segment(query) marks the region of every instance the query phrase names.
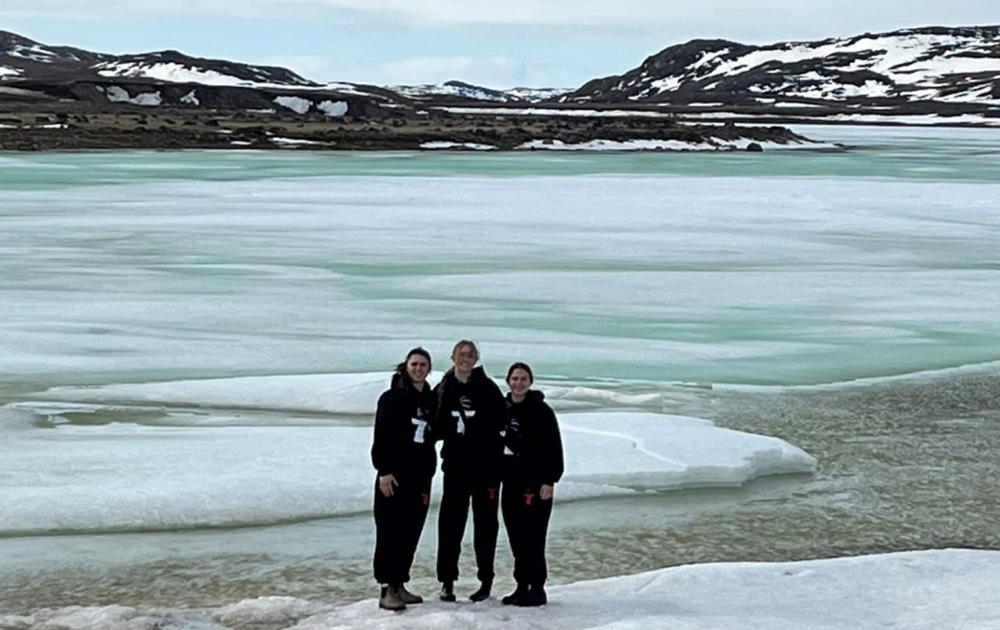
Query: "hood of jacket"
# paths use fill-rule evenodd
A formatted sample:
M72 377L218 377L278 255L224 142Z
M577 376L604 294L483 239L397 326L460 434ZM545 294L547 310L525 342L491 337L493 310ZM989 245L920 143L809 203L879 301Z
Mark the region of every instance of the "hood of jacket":
M472 369L468 382L470 383L484 380L492 380L486 373L483 366L477 366ZM447 369L441 381L448 380L453 380L458 381L458 380L454 372L454 367Z
M545 398L544 392L538 390L530 389L526 392L524 401L521 403L515 403L512 399L512 394L508 392L506 396L507 401L512 404L525 404L523 403L535 404L543 402Z

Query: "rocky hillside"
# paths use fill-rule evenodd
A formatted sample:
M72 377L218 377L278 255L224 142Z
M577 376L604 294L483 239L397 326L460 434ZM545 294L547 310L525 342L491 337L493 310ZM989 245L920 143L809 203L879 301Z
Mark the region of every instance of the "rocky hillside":
M194 58L173 50L121 56L92 52L76 48L45 45L14 33L0 31L0 76L39 80L60 78L69 80L144 79L229 86L260 87L264 86L319 87L316 83L307 80L285 68L251 65L222 60Z
M410 107L393 91L350 84L321 84L308 80L285 68L254 65L224 60L191 57L176 51L164 51L118 56L62 46L49 46L10 32L0 31L0 95L6 100L36 101L73 101L84 107L101 109L110 106L168 107L193 110L208 109L287 112L302 115L312 114L331 117L355 116L376 119L392 115L389 109Z
M922 28L820 41L781 43L765 46L751 46L730 41L698 39L670 47L646 59L639 67L618 76L596 79L561 97L560 102L617 104L646 103L682 105L704 103L732 105L842 106L851 105L895 108L932 103L943 106L960 105L980 111L1000 107L1000 26L961 28Z
M387 88L351 83L316 83L283 68L191 57L173 50L120 56L40 43L14 33L0 32L0 150L40 150L141 148L222 148L346 150L434 149L439 150L762 150L777 147L810 145L806 139L780 127L746 127L679 124L670 113L605 112L514 107L554 94L550 92L529 90L496 91L454 81L442 85ZM489 106L510 107L496 111Z

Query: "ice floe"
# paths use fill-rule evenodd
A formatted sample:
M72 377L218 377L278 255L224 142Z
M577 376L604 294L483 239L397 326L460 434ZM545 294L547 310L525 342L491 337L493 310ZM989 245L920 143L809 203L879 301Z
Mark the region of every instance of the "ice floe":
M49 401L7 405L9 411L48 419L52 428L6 429L0 447L0 503L17 507L0 512L0 532L105 531L164 529L268 523L364 512L370 509L374 473L369 462L371 427L294 422L265 425L240 422L240 413L176 408L161 410L155 427L127 422L59 424L59 418L115 412L118 419L151 412L151 408L116 407L108 402L97 403ZM813 472L817 462L804 451L777 438L732 431L697 418L637 412L560 413L568 470L558 489L560 500L682 488L733 487L764 475ZM344 400L336 404L337 394L315 387L310 399L300 380L285 389L300 407L331 408L362 404L369 415L385 381L358 383L356 375L322 376L338 386ZM228 400L245 399L256 391L250 379L222 379L241 382L213 393L211 380L200 390L192 380L183 386L155 385L144 395L140 386L123 386L116 392L130 398ZM262 384L257 403L272 401L281 392L280 383ZM115 458L108 458L103 444L114 443Z
M648 630L661 627L679 630L852 630L871 628L896 628L910 630L997 630L1000 626L1000 611L995 602L1000 585L1000 552L948 549L781 563L719 563L671 567L650 572L549 587L549 605L537 609L503 606L495 599L480 603L449 604L431 600L398 613L379 610L374 599L336 606L288 597L261 597L214 609L140 609L122 606L76 607L37 611L28 616L0 615L0 628L23 630L88 630L92 628L210 630L260 627L302 630L435 630L448 628L578 630Z

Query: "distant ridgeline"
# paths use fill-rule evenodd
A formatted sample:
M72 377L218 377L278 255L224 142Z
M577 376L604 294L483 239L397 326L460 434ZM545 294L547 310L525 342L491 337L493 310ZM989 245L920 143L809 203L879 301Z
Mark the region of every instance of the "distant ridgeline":
M589 81L576 90L518 88L498 91L453 80L439 85L381 87L354 83L315 83L285 68L191 57L173 50L120 56L44 44L0 30L0 149L140 146L359 149L416 148L480 149L545 148L675 149L679 147L730 150L756 144L802 141L793 134L752 135L677 125L681 122L831 122L1000 126L1000 26L958 28L933 27L818 41L753 46L722 40L695 40L666 48L624 74Z

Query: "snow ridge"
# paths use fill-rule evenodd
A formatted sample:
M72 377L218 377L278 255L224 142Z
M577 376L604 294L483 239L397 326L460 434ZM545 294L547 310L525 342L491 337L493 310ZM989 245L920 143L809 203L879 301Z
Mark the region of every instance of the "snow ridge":
M566 102L685 102L721 99L727 102L752 96L768 97L789 102L825 101L839 104L864 99L910 102L933 101L1000 106L1000 27L974 28L924 28L807 42L788 42L756 47L723 40L696 40L668 48L648 58L641 66L620 76L594 80L559 100Z

